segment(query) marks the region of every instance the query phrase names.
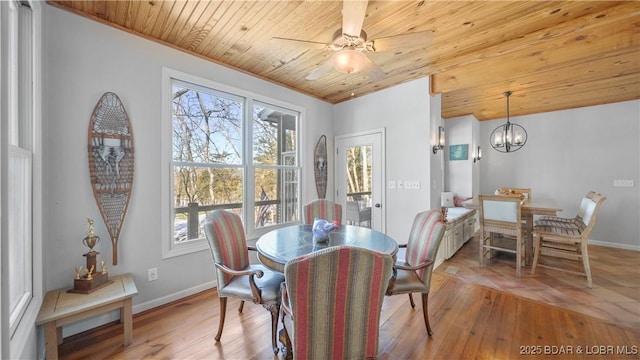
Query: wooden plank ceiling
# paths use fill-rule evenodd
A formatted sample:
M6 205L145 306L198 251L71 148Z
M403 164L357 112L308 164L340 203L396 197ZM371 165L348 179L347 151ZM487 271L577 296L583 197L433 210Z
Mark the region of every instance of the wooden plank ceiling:
M363 24L369 40L429 30L434 33L427 47L365 53L387 74L380 80L372 81L365 71L346 75L333 69L317 80L309 81L304 78L331 58L333 51L275 43L271 38L282 37L330 44L334 32L342 27L342 1L202 1L166 0L70 1L48 0L49 4L267 80L335 104L418 78L431 76L431 93L442 93L442 117L447 118L473 114L479 121L506 117L506 102L503 92L511 89L510 115L514 116L640 99L640 6L635 1L500 1L369 1Z

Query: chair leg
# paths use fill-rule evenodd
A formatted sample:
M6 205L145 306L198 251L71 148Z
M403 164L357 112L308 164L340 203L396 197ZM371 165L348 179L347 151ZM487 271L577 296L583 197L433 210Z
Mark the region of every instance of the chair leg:
M220 317L218 331L216 337L215 335L215 339L218 343L219 342L221 337L224 326L226 311L227 298L225 297L220 297Z
M274 354L277 354L279 349L278 350L277 339L277 326L279 314L279 310L280 308L279 304L268 305L267 309L270 313L271 315L272 329L272 347Z
M244 300L241 300L240 303L238 311L240 313L242 313L244 304Z
M291 359L292 357L292 346L291 342L290 337L286 328L285 322L285 318L286 314L283 310L281 313L281 318L282 328L279 335L280 342L284 345L285 350L284 351L284 355L285 359Z
M415 308L415 304L411 293L408 294L410 302L412 308Z
M589 288L592 288L592 279L590 266L589 262L587 246L586 241L582 241L581 246L581 255L583 263L584 270L587 277L587 283Z
M541 240L540 236L539 234L535 234L533 247L534 255L531 267L531 272L530 272L532 275L535 274L536 267L539 259Z
M523 241L522 236L518 236L516 242L516 275L517 277L521 277L522 256L523 252Z
M425 325L427 329L428 336L432 336L432 332L429 321L428 314L428 293L422 293L422 299L423 315L425 323Z
M483 269L484 251L485 233L481 230L479 236L478 235L479 241L479 267Z

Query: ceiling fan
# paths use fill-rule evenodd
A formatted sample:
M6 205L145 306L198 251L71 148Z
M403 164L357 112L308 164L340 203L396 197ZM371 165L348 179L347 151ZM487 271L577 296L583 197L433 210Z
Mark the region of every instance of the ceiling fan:
M336 52L329 60L319 66L306 76L306 80L316 80L323 76L333 68L344 73L352 73L363 71L367 73L369 78L375 81L384 78L386 75L382 69L368 58L365 54L369 52L380 52L405 48L420 48L425 47L432 41L433 31L424 31L369 40L366 33L362 28L368 4L368 0L344 1L342 13L343 17L342 27L334 33L331 43L325 43L287 38L275 37L270 40L287 45L299 46L332 51Z

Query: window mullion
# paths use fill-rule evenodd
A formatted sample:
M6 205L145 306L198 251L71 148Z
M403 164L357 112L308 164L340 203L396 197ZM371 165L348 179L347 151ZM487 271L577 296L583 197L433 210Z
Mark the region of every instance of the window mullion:
M253 163L253 113L254 103L253 99L248 98L245 103L245 107L243 123L245 127L243 146L245 147L243 152L244 156L245 171L244 204L244 218L245 232L251 235L255 233L255 200L254 196L255 192L255 167Z

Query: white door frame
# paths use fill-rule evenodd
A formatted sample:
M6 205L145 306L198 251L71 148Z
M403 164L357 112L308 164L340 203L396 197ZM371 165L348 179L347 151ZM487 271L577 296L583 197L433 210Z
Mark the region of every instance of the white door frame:
M346 182L343 180L346 179L346 164L343 159L338 153L340 146L344 146L348 140L349 145L363 145L368 144L372 145L373 154L372 155L373 168L372 181L372 203L371 228L384 233L386 230L386 164L385 156L386 128L379 128L366 131L336 136L334 140L335 147L334 151L335 157L335 196L336 202L341 204L344 210L346 207ZM343 210L343 216L347 213ZM370 143L373 139L374 143ZM379 207L375 206L379 203Z

